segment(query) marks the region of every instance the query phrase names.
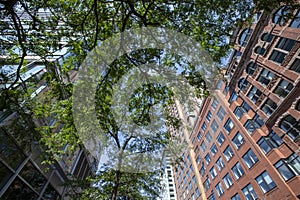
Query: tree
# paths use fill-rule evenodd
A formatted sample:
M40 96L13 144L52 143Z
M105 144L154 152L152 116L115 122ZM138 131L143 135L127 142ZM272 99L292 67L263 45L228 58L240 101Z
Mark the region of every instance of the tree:
M57 122L55 126L47 125L39 127L40 141L47 146L48 152L52 155L61 155L61 146L68 143L71 150L82 144L72 116L72 100L73 84L70 76L70 72L77 70L90 51L103 42L114 35L130 29L144 27L158 27L167 28L184 34L199 42L205 50L209 52L215 62L219 62L221 58L226 55L230 46L227 41L235 27L239 26L246 21L251 19L252 14L258 9L273 9L274 4L270 5L265 5L264 1L255 1L256 8L251 1L220 0L208 1L183 1L179 2L169 1L133 1L129 0L99 1L95 0L43 1L10 1L0 0L1 20L1 50L5 58L0 60L2 65L15 65L16 76L10 81L4 66L1 71L1 80L5 83L11 83L1 90L1 103L4 109L12 109L24 116L28 124L33 125L36 119L43 121L51 116L55 118ZM128 176L124 171L122 164L126 157L126 151L152 153L165 147L169 141L170 136L168 131L153 132L152 137L141 137L128 131L134 127L124 127L128 132L121 131L120 123L117 123L116 119L113 95L114 86L134 67L143 72L139 66L150 62L157 63L178 70L179 65L189 84L195 86L199 95L208 93L205 78L193 65L180 56L171 54L161 49L145 49L125 54L107 66L107 70L99 81L96 97L96 109L98 120L105 142L116 146L118 150L113 153L116 169L105 165L99 175L99 188L91 188L84 194L87 198L91 189L105 199L124 199L128 198L141 199L148 195L157 196L159 182L155 173L138 173L133 176ZM131 94L127 110L129 119L134 121L139 130L151 122L151 109L159 104L165 109L174 101L174 91L160 84L146 82ZM30 64L30 55L39 55L39 61L46 66L47 72L42 79L48 84L48 92L37 101L31 97L35 90L37 83L24 81L21 75L25 65ZM53 58L57 58L55 54L63 47L68 51L61 64L52 62ZM168 122L177 127L179 121L168 116ZM29 126L31 130L37 134L35 126ZM54 130L59 128L61 130L53 135ZM134 80L129 80L128 84L134 84ZM128 188L121 185L126 181ZM35 118L31 117L34 112ZM22 105L24 101L28 103Z

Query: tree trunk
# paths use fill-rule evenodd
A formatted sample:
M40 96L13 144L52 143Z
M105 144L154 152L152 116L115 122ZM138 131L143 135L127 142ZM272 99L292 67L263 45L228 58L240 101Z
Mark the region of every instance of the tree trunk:
M122 158L123 154L123 150L122 150L119 152L118 161L116 172L116 175L114 183L114 185L112 193L112 198L110 199L115 200L117 199L118 191L119 186L121 177L122 173L121 175Z

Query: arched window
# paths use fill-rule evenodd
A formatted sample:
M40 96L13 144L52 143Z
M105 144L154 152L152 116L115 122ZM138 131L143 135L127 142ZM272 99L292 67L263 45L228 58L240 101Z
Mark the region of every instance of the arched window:
M288 13L290 13L290 8L286 6L283 6L279 9L278 9L276 13L275 13L273 17L272 22L281 26L286 22L288 21Z
M243 92L244 92L247 87L248 87L249 83L245 78L243 78L239 81L238 86Z
M284 117L280 123L280 128L284 131L294 140L298 138L299 138L300 134L300 124L295 118L290 115L286 115L288 116Z
M259 46L255 48L254 52L258 54L263 56L265 54L266 50L266 49Z
M252 29L248 28L249 29L244 29L240 35L239 42L240 45L244 47L245 46L246 46L250 38L253 31Z
M261 39L262 41L271 42L274 37L274 35L269 33L264 33L263 35L262 33Z
M295 28L300 28L300 11L298 11L296 16L294 18L291 24L290 23L290 27Z
M246 70L246 71L249 75L253 75L254 71L255 71L258 65L256 63L252 62L250 62L247 67Z

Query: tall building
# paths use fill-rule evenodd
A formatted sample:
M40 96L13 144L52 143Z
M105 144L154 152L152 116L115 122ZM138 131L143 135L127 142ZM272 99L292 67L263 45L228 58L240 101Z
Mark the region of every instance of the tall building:
M226 72L227 82L220 82L215 94L205 99L198 116L196 124L189 137L191 143L190 150L183 153L183 164L175 169L175 180L178 199L230 199L234 200L245 199L300 199L300 153L299 149L300 141L300 25L300 10L290 10L288 6L283 6L268 15L264 13L258 14L250 27L245 27L236 30L235 37L230 39L234 46L234 51L230 59ZM195 161L197 168L193 167Z

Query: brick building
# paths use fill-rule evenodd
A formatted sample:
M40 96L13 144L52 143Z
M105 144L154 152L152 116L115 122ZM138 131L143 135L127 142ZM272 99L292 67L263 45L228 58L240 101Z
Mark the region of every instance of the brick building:
M295 199L300 198L300 153L299 149L300 141L300 21L300 10L290 10L287 6L283 6L269 15L262 13L257 14L256 18L250 27L246 27L236 30L235 35L231 40L234 44L234 50L228 65L226 74L227 82L220 82L215 94L205 99L197 117L197 122L188 139L190 149L183 153L183 164L175 169L175 181L178 199L230 199L234 200L245 199ZM294 17L290 18L286 17L287 13L292 13Z

